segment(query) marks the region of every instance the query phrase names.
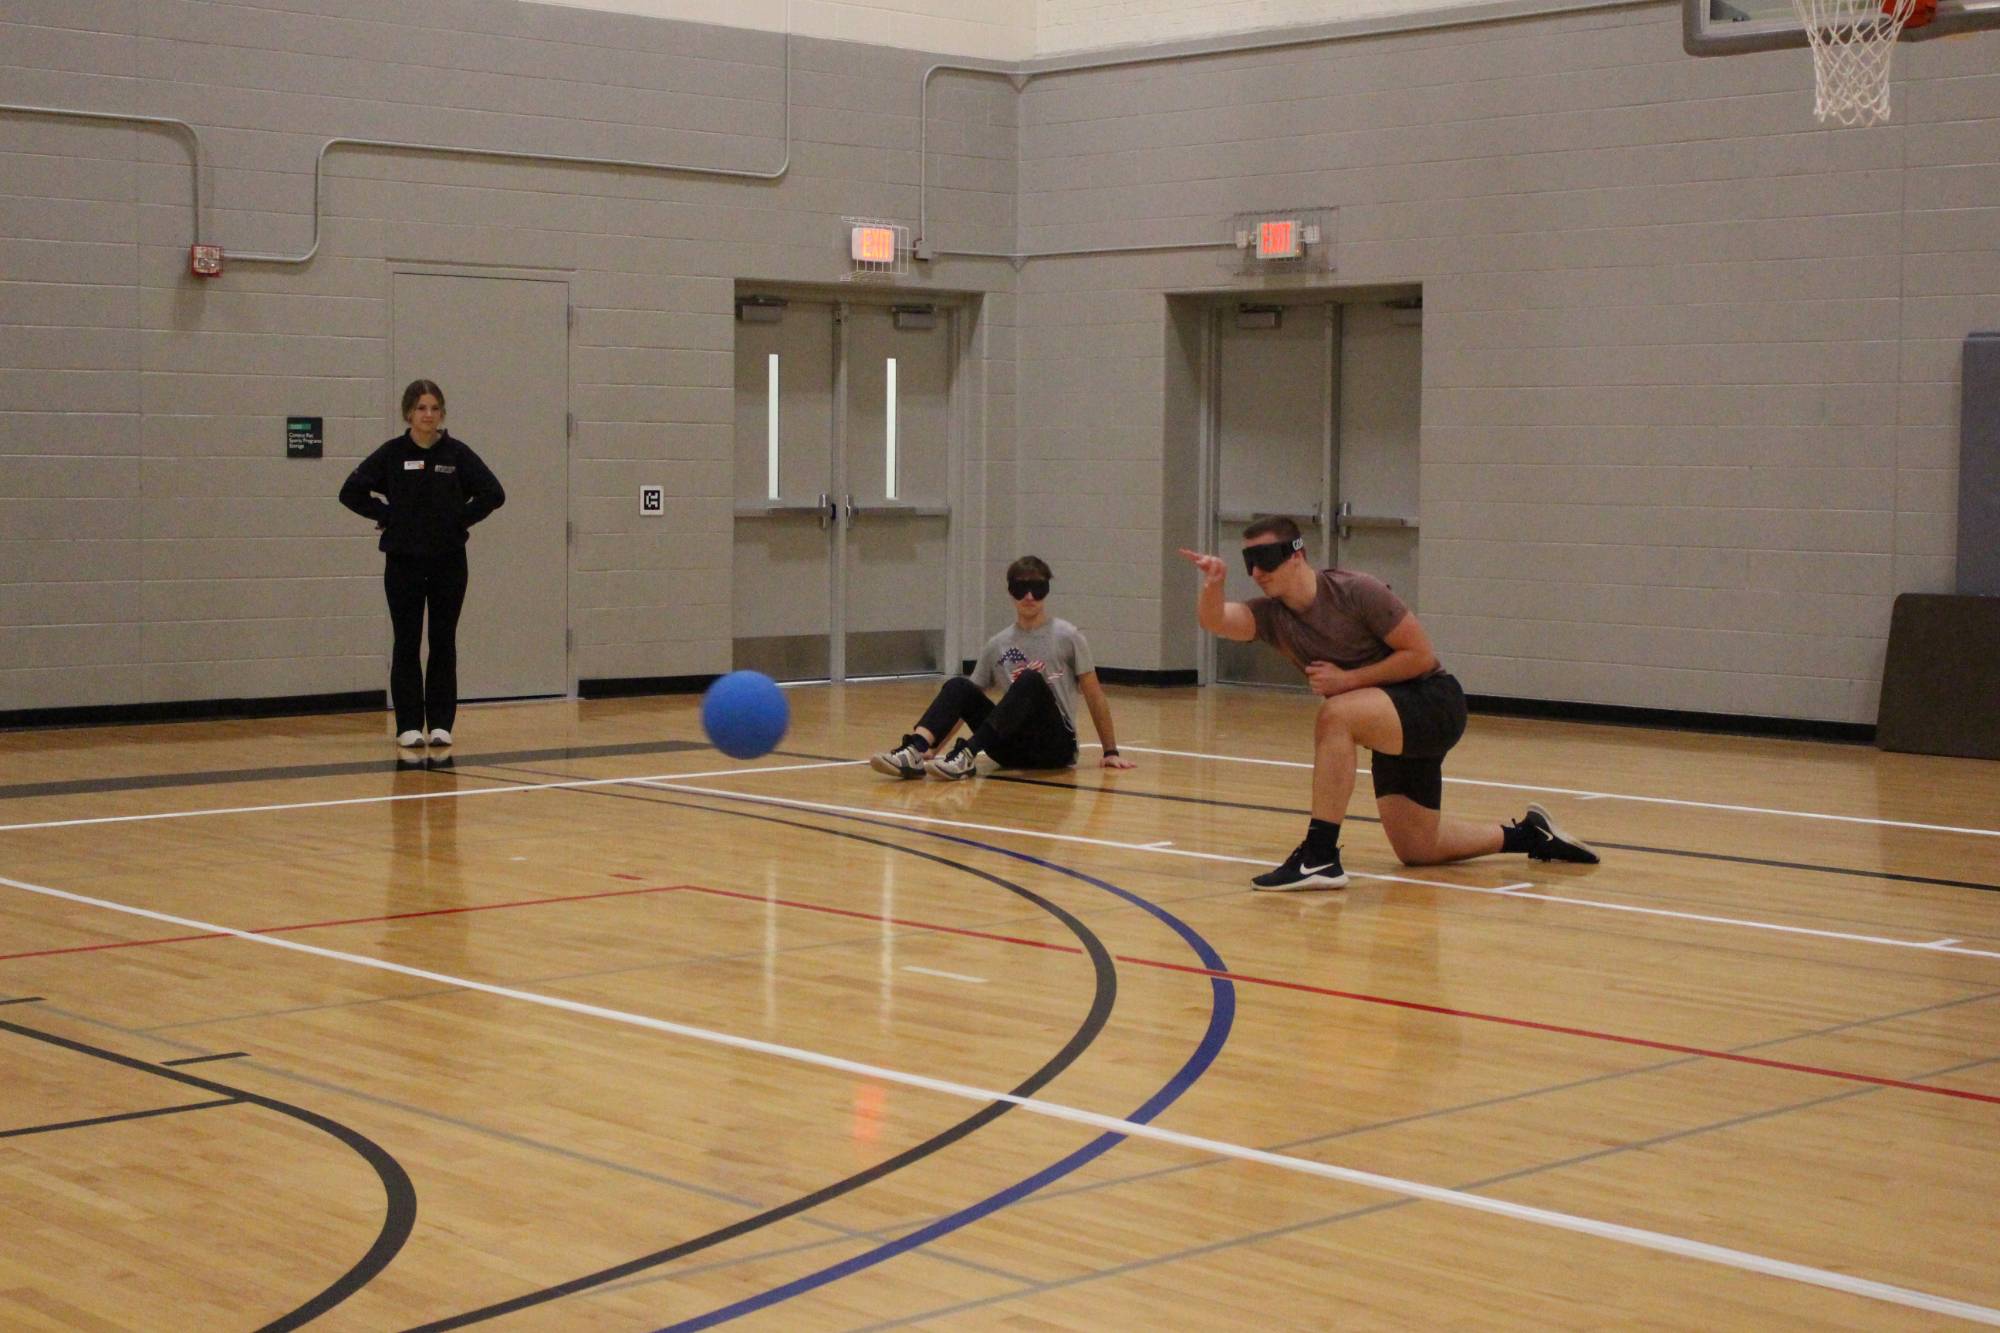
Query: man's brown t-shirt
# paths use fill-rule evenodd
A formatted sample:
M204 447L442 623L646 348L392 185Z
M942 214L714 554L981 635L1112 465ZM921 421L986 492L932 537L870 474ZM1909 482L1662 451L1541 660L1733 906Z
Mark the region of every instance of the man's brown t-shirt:
M1247 603L1255 619L1257 638L1272 645L1302 670L1311 661L1327 661L1349 671L1386 659L1394 651L1385 640L1410 610L1386 584L1369 574L1330 567L1319 573L1316 599L1303 614L1294 612L1278 598L1260 596ZM1426 676L1443 673L1441 664Z

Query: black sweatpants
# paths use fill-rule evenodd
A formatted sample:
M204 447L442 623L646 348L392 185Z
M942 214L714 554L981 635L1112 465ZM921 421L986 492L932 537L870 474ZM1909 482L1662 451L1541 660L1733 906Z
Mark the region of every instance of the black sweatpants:
M948 679L918 724L940 739L962 720L973 729L973 744L1005 768L1062 768L1074 764L1077 754L1076 737L1045 677L1038 671L1022 670L996 704L965 675Z
M390 685L398 732L453 727L457 693L455 634L467 587L468 571L465 550L461 548L444 554L430 555L388 554L383 581L394 632ZM429 615L429 654L427 671L419 658L427 607Z

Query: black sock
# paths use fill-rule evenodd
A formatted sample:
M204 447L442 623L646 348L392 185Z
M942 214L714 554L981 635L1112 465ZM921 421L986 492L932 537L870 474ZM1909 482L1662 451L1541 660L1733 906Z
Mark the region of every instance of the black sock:
M913 732L903 735L897 749L912 748L920 755L928 753L931 748L931 742L925 739L921 734Z
M1500 851L1504 853L1526 853L1539 842L1537 831L1517 822L1502 825L1503 842Z
M1311 820L1305 842L1306 854L1315 860L1337 855L1340 826L1339 821L1328 821L1315 818Z
M968 740L961 742L961 745L967 746L977 753L986 753L997 738L989 726L983 725L972 732Z

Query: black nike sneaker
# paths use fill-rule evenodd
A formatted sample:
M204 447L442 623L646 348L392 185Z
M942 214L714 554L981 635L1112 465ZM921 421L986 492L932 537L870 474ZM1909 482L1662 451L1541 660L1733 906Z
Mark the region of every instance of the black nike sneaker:
M1269 872L1254 877L1251 881L1255 890L1279 892L1344 888L1348 882L1348 876L1343 870L1337 849L1320 857L1308 857L1306 844L1302 843L1281 865Z
M1526 814L1519 822L1520 826L1531 831L1538 839L1526 852L1531 860L1589 864L1599 864L1600 856L1585 843L1568 835L1557 826L1544 807L1531 803Z

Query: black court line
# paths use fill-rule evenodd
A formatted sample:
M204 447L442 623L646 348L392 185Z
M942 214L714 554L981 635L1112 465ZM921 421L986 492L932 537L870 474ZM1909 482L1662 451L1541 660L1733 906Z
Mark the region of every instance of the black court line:
M186 1057L157 1062L163 1065L173 1067L246 1057L249 1052L239 1051Z
M300 1327L340 1304L374 1279L396 1256L412 1232L417 1212L416 1194L407 1173L392 1155L362 1134L321 1114L253 1092L229 1086L44 1031L0 1019L0 1030L275 1112L293 1118L338 1140L368 1163L381 1182L385 1198L385 1218L373 1243L359 1260L326 1288L290 1311L262 1325L258 1333L282 1333Z
M917 1163L967 1137L1015 1108L1015 1102L992 1102L927 1139L861 1171L769 1209L653 1252L522 1295L415 1327L406 1333L442 1333L590 1290L746 1235L824 1204ZM1091 1006L1071 1038L1048 1061L1009 1091L1016 1097L1030 1097L1079 1059L1105 1026L1116 1000L1117 974L1110 952L1095 933L1072 913L1029 889L990 872L944 856L861 833L644 793L597 789L572 789L577 795L610 797L773 824L868 844L957 870L1010 892L1055 917L1083 947L1092 964L1095 982ZM474 775L496 782L513 782L505 776Z
M0 1131L0 1139L95 1126L156 1117L203 1109L242 1104L242 1099L237 1096L203 1102L113 1114L89 1118Z
M1806 871L1814 873L1998 892L2000 884L1801 862L1638 844L1607 842L1591 839L1590 846L1666 856ZM1161 793L1125 790L1107 785L1068 782L995 773L983 780L1101 793L1118 796L1303 817L1311 815L1308 809ZM1381 823L1378 818L1349 814L1344 822Z
M4 999L0 999L0 1006L40 1002L44 1000L44 996L26 996Z
M318 777L408 771L427 766L419 756L398 756L370 760L81 779L0 786L0 800L285 780ZM461 764L495 765L645 754L668 754L712 749L702 742L670 740L499 752L475 755L459 752L448 757L453 768Z

